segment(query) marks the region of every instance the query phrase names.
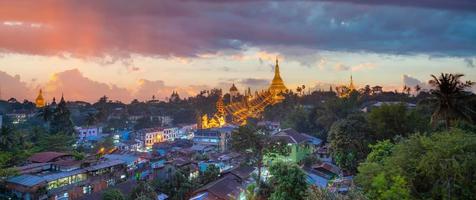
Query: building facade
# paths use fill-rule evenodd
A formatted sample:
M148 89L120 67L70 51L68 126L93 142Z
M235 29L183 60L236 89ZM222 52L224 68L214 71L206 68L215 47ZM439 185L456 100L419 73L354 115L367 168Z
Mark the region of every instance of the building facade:
M81 140L85 140L89 137L95 137L102 133L102 127L98 126L92 126L88 127L89 126L85 127L75 127L75 129L78 134L78 139Z

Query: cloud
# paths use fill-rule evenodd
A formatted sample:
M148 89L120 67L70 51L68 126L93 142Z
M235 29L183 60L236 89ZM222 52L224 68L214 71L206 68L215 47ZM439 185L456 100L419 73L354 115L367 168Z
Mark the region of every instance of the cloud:
M57 99L63 94L66 99L77 100L81 100L86 101L93 102L97 101L100 97L104 95L108 96L112 100L121 100L130 99L130 94L127 89L118 87L118 86L111 84L111 85L104 83L92 80L86 77L77 69L73 69L53 74L49 81L45 85L45 92L48 94L49 98L56 97Z
M242 79L238 81L238 85L239 84L245 89L249 87L254 90L259 90L264 89L268 87L270 83L270 80L266 79L254 78L248 78L246 79Z
M49 100L56 96L58 99L63 93L66 99L93 102L97 101L101 96L106 95L112 100L119 100L125 102L129 102L133 99L146 100L150 100L153 95L162 100L169 96L174 91L178 92L183 97L188 97L197 94L200 90L209 89L210 87L205 85L175 86L166 85L164 81L160 80L152 80L142 79L138 80L137 84L128 89L112 84L108 84L92 80L86 77L77 69L73 69L54 74L44 86L45 88L45 95Z
M0 71L0 99L5 100L7 100L12 97L17 99L18 101L22 101L23 99L27 99L36 98L36 95L34 98L33 92L34 90L28 86L26 82L22 81L20 76L18 75L12 76L2 71Z
M341 63L337 63L334 67L335 70L338 71L347 71L351 68L348 66L344 65Z
M322 91L329 91L332 86L332 90L335 91L336 84L334 84L322 82L317 81L313 86L312 85L310 90L313 91L321 90Z
M472 12L460 12L460 10L474 10L475 1L465 0L456 1L444 0L429 1L423 0L385 1L369 0L365 5L356 0L340 0L352 3L305 1L301 2L289 1L270 2L266 1L247 1L239 4L233 1L151 1L141 0L132 2L128 0L108 1L47 1L0 1L0 52L40 55L70 55L80 58L98 60L104 59L106 63L121 61L125 65L131 65L131 54L172 58L194 57L221 52L240 52L248 48L257 48L263 51L282 54L298 61L304 65L312 66L320 60L313 55L322 50L333 51L373 52L387 54L422 54L465 57L476 55L474 28L476 24L476 14ZM291 51L301 51L305 54L296 54ZM382 4L387 6L370 6Z
M371 63L362 63L352 66L345 65L341 63L336 63L334 66L334 70L339 71L357 71L373 69L375 68L375 64Z
M418 79L405 74L404 74L402 78L403 83L404 87L405 85L411 87L412 89L417 85L418 85L423 89L428 89L431 87L425 82L421 81Z
M451 10L455 10L474 11L476 8L476 2L472 0L461 0L457 1L451 0L430 0L432 1L424 0L387 0L383 1L379 0L364 0L366 1L358 0L320 0L323 1L342 2L358 4L375 5L384 5L410 7L430 8L434 9Z
M163 100L164 99L170 97L171 93L175 91L182 97L187 97L195 95L200 91L210 89L210 87L205 85L193 85L181 87L171 86L165 85L164 81L158 80L153 81L144 79L139 80L135 90L133 93L133 98L144 100L149 100L154 94L158 98Z
M468 67L473 68L475 67L474 59L470 58L464 58L464 61Z

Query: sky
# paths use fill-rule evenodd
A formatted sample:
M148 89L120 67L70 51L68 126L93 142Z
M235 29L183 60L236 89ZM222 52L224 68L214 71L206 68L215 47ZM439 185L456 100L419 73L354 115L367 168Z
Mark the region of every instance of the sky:
M470 0L344 0L322 1L206 0L201 1L185 0L163 0L159 1L137 0L72 1L52 0L36 1L0 0L0 98L35 99L40 88L48 101L63 94L67 100L80 100L94 102L104 95L113 100L128 102L134 99L147 100L154 96L163 100L175 90L183 97L194 95L199 91L214 88L228 89L234 82L242 92L248 87L257 90L266 89L272 77L275 59L279 58L281 75L288 87L292 89L304 84L308 89L328 89L330 85L348 84L351 74L357 86L380 85L386 90L402 89L404 85L426 87L431 74L448 73L465 73L464 80L476 81L476 1Z

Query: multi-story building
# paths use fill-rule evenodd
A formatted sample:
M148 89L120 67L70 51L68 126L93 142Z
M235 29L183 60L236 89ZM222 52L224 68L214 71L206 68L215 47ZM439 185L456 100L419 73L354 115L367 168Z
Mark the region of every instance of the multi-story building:
M195 131L193 141L194 141L194 145L213 146L219 151L222 152L228 150L229 142L231 138L231 134L233 130L235 127L230 126L226 126L226 127L219 128L205 129L200 129Z
M89 137L95 137L102 133L102 127L100 126L87 126L85 127L75 127L75 129L78 134L78 139L80 140L84 140L88 138Z
M144 146L147 148L151 148L154 144L163 142L168 141L173 141L177 138L179 137L179 129L176 127L170 127L166 128L158 127L157 128L153 128L143 129L136 132L140 140L144 141Z
M173 141L179 137L179 128L175 127L167 127L169 128L164 128L163 132L164 138L167 141Z
M72 159L62 159L64 155L57 153L52 155L61 155L61 157L53 158L48 154L42 155L49 158L45 160L54 160L54 162L34 163L22 167L18 167L19 175L9 178L5 182L5 187L7 190L7 195L15 199L22 199L26 200L35 199L54 199L58 200L75 199L81 198L84 195L100 191L119 182L127 180L127 167L125 162L121 160L99 160L86 162Z

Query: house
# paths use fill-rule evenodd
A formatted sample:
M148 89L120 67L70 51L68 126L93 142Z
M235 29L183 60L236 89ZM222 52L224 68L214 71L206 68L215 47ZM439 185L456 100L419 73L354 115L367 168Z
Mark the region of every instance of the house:
M342 173L341 169L337 166L331 163L327 162L321 162L314 164L312 167L312 169L316 170L316 171L321 173L321 175L329 179L331 179L339 176L343 174Z
M261 127L265 127L266 129L271 131L272 132L276 132L281 130L280 123L281 122L269 121L259 121L257 124L257 126Z
M29 163L45 163L54 162L62 160L72 160L73 158L74 157L70 154L58 152L39 152L41 153L36 153L29 157L27 160Z
M255 169L252 167L241 167L222 174L222 175L219 179L208 184L196 190L190 200L221 200L236 199L240 199L244 198L244 189L252 182L251 175Z
M287 143L290 148L290 154L286 157L278 156L278 159L282 159L286 161L291 161L297 163L301 161L307 156L312 154L321 144L322 140L303 133L299 133L293 129L289 128L281 131L277 133L272 136L273 139L283 141Z

